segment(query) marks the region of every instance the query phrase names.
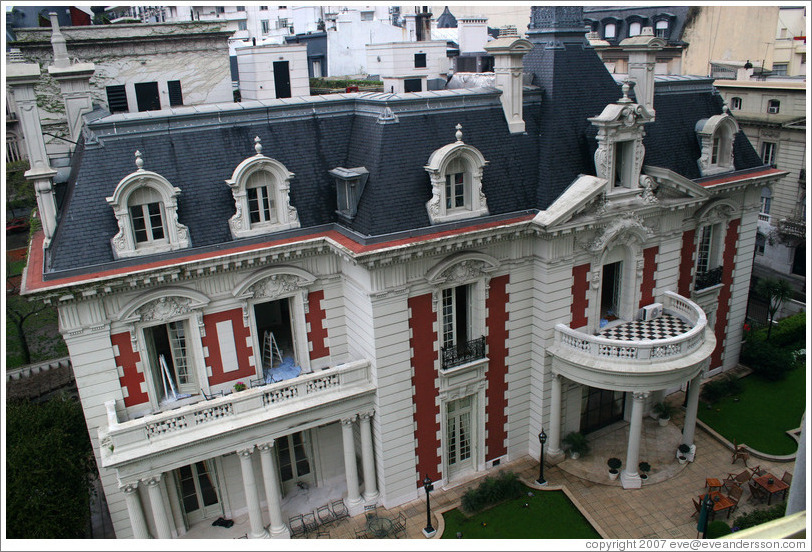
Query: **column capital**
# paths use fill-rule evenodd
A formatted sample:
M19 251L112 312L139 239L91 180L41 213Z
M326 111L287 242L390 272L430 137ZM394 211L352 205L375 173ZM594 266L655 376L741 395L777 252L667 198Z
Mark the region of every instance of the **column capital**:
M162 475L163 474L155 474L157 475L152 475L146 478L142 479L142 483L143 482L149 486L156 486L160 483Z
M140 482L136 481L134 482L130 482L120 486L120 490L124 493L126 494L130 494L136 492L138 488L139 483Z
M367 421L373 417L374 415L374 410L370 410L372 411L363 412L358 414L359 419L363 421Z
M637 401L641 401L646 399L650 395L650 391L645 391L643 392L634 392L633 395L633 399Z
M254 446L252 444L251 446L243 449L237 450L236 452L239 456L244 458L248 457L252 454Z
M258 450L261 452L269 451L273 449L274 448L275 440L271 440L271 441L263 443L256 445Z
M357 415L353 415L348 418L342 418L341 420L341 424L345 426L347 426L352 425L358 416Z

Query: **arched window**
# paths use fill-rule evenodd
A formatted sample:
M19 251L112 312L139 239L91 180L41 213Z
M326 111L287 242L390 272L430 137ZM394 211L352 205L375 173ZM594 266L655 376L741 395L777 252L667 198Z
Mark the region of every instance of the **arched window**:
M607 23L604 27L604 39L611 39L616 37L616 23Z
M669 26L668 21L664 20L660 20L655 23L655 36L659 38L668 38L668 30Z
M696 130L700 141L702 152L699 163L703 176L734 170L733 144L739 129L738 125L732 116L726 113L701 120L697 123Z
M144 170L140 152L136 152L136 163L138 170L123 178L116 187L113 196L106 198L108 204L112 206L118 223L119 232L110 240L115 258L123 258L190 247L188 228L178 222L177 209L177 199L181 189L172 186L165 178L156 173Z
M425 168L430 176L432 184L432 198L427 204L428 213L432 224L480 216L489 214L485 197L482 191L482 171L487 162L477 149L462 142L461 126L457 125L457 142L445 146L432 153Z
M635 36L640 35L642 26L640 22L636 21L630 23L629 28L629 36L631 37Z
M231 188L235 203L235 214L228 220L233 239L296 228L300 226L296 208L291 206L289 194L291 177L295 176L280 162L261 154L262 147L258 136L255 140L256 154L240 163L226 182Z

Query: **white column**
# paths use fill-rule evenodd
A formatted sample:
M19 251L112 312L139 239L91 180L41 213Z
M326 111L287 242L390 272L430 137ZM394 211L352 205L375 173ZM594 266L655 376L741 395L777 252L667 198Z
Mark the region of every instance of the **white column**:
M376 480L372 439L370 420L372 413L364 413L359 416L362 451L362 466L364 478L364 500L368 502L373 501L378 498L377 484Z
M156 527L158 538L165 539L172 539L171 530L167 512L164 504L160 486L161 475L159 474L146 480L150 502Z
M643 411L645 400L648 395L648 392L634 392L633 397L626 460L626 467L621 476L621 481L624 488L638 488L642 485L638 471L639 455L642 427Z
M273 451L274 441L259 445L260 457L263 475L263 479L270 520L270 533L273 538L289 538L289 531L282 518L281 503L281 493L278 480L276 460Z
M353 433L353 425L354 417L341 420L345 471L348 493L347 497L348 501L348 508L360 504L362 501L359 490L359 485L357 473L357 467L354 438Z
M551 383L550 423L549 432L549 439L548 452L551 461L563 456L563 452L560 445L561 437L561 410L562 388L561 376L553 373Z
M131 523L134 538L139 539L149 539L150 537L147 526L138 492L138 482L124 485L121 489L124 496Z
M701 384L704 374L704 370L690 381L688 392L682 439L682 443L686 444L694 449L694 439Z
M183 521L183 515L179 498L180 494L174 474L167 471L164 477L164 482L170 507L171 517L174 528L178 536L184 535L186 531Z
M268 534L264 527L259 498L257 490L253 468L252 452L251 448L241 450L237 453L240 459L241 469L251 529L249 534L249 538L267 538Z

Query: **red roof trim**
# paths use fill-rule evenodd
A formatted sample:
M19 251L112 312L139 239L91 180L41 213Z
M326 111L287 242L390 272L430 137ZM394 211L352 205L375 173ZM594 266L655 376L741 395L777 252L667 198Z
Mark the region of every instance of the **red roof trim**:
M765 176L776 173L780 173L785 172L780 170L772 168L743 175L742 174L730 175L716 179L698 183L701 187L708 187L730 182Z
M368 253L389 248L407 245L465 233L524 222L532 219L536 215L528 214L519 217L433 233L421 236L416 236L369 245L363 245L334 230L324 231L293 238L274 240L222 250L196 254L131 266L115 268L98 272L44 281L43 276L43 249L44 233L40 230L34 235L30 244L29 259L24 288L25 292L32 292L69 284L85 283L97 279L118 276L185 263L221 257L227 255L259 250L270 247L319 239L328 239L356 254Z

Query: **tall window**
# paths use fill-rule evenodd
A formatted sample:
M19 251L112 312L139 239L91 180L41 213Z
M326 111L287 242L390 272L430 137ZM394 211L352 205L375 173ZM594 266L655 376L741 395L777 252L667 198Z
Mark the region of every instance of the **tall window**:
M267 34L269 31L269 20L261 20L261 30L262 34Z
M446 173L445 195L446 197L446 210L449 211L456 209L462 209L466 208L466 178L464 162L460 159L454 159L448 166Z
M719 149L720 145L720 140L719 136L714 136L712 141L711 162L713 164L718 164Z
M762 189L759 216L758 215L759 220L768 221L770 220L771 198L771 192L769 188L766 187Z
M133 192L129 200L129 208L134 236L136 245L165 241L165 232L163 212L163 205L160 194L151 187L143 187Z
M632 184L634 164L634 151L635 143L631 140L626 141L622 141L614 143L614 187L620 187L631 188Z
M463 344L468 342L470 338L470 301L471 285L466 285L453 288L447 288L442 291L442 347L448 347Z
M472 458L472 396L450 401L447 406L447 442L446 446L449 471L453 474L470 467Z
M765 165L769 165L774 166L776 162L776 143L770 142L762 142L762 160Z
M251 224L264 223L268 222L273 223L277 221L274 196L275 192L273 182L271 177L266 171L258 171L249 176L246 186L246 191L248 199L249 213Z
M641 32L641 23L636 21L629 24L629 36L631 37L639 35Z
M739 97L733 97L731 100L731 109L734 110L741 110L742 108L742 99Z
M157 393L161 403L177 400L197 391L196 380L192 366L185 321L181 320L146 328L144 332L147 352Z
M616 25L613 23L609 23L605 25L604 30L604 38L608 39L612 38L615 38L616 34Z
M711 252L713 233L713 228L709 224L701 228L699 245L697 255L697 273L704 273L708 271L710 267L711 257Z

